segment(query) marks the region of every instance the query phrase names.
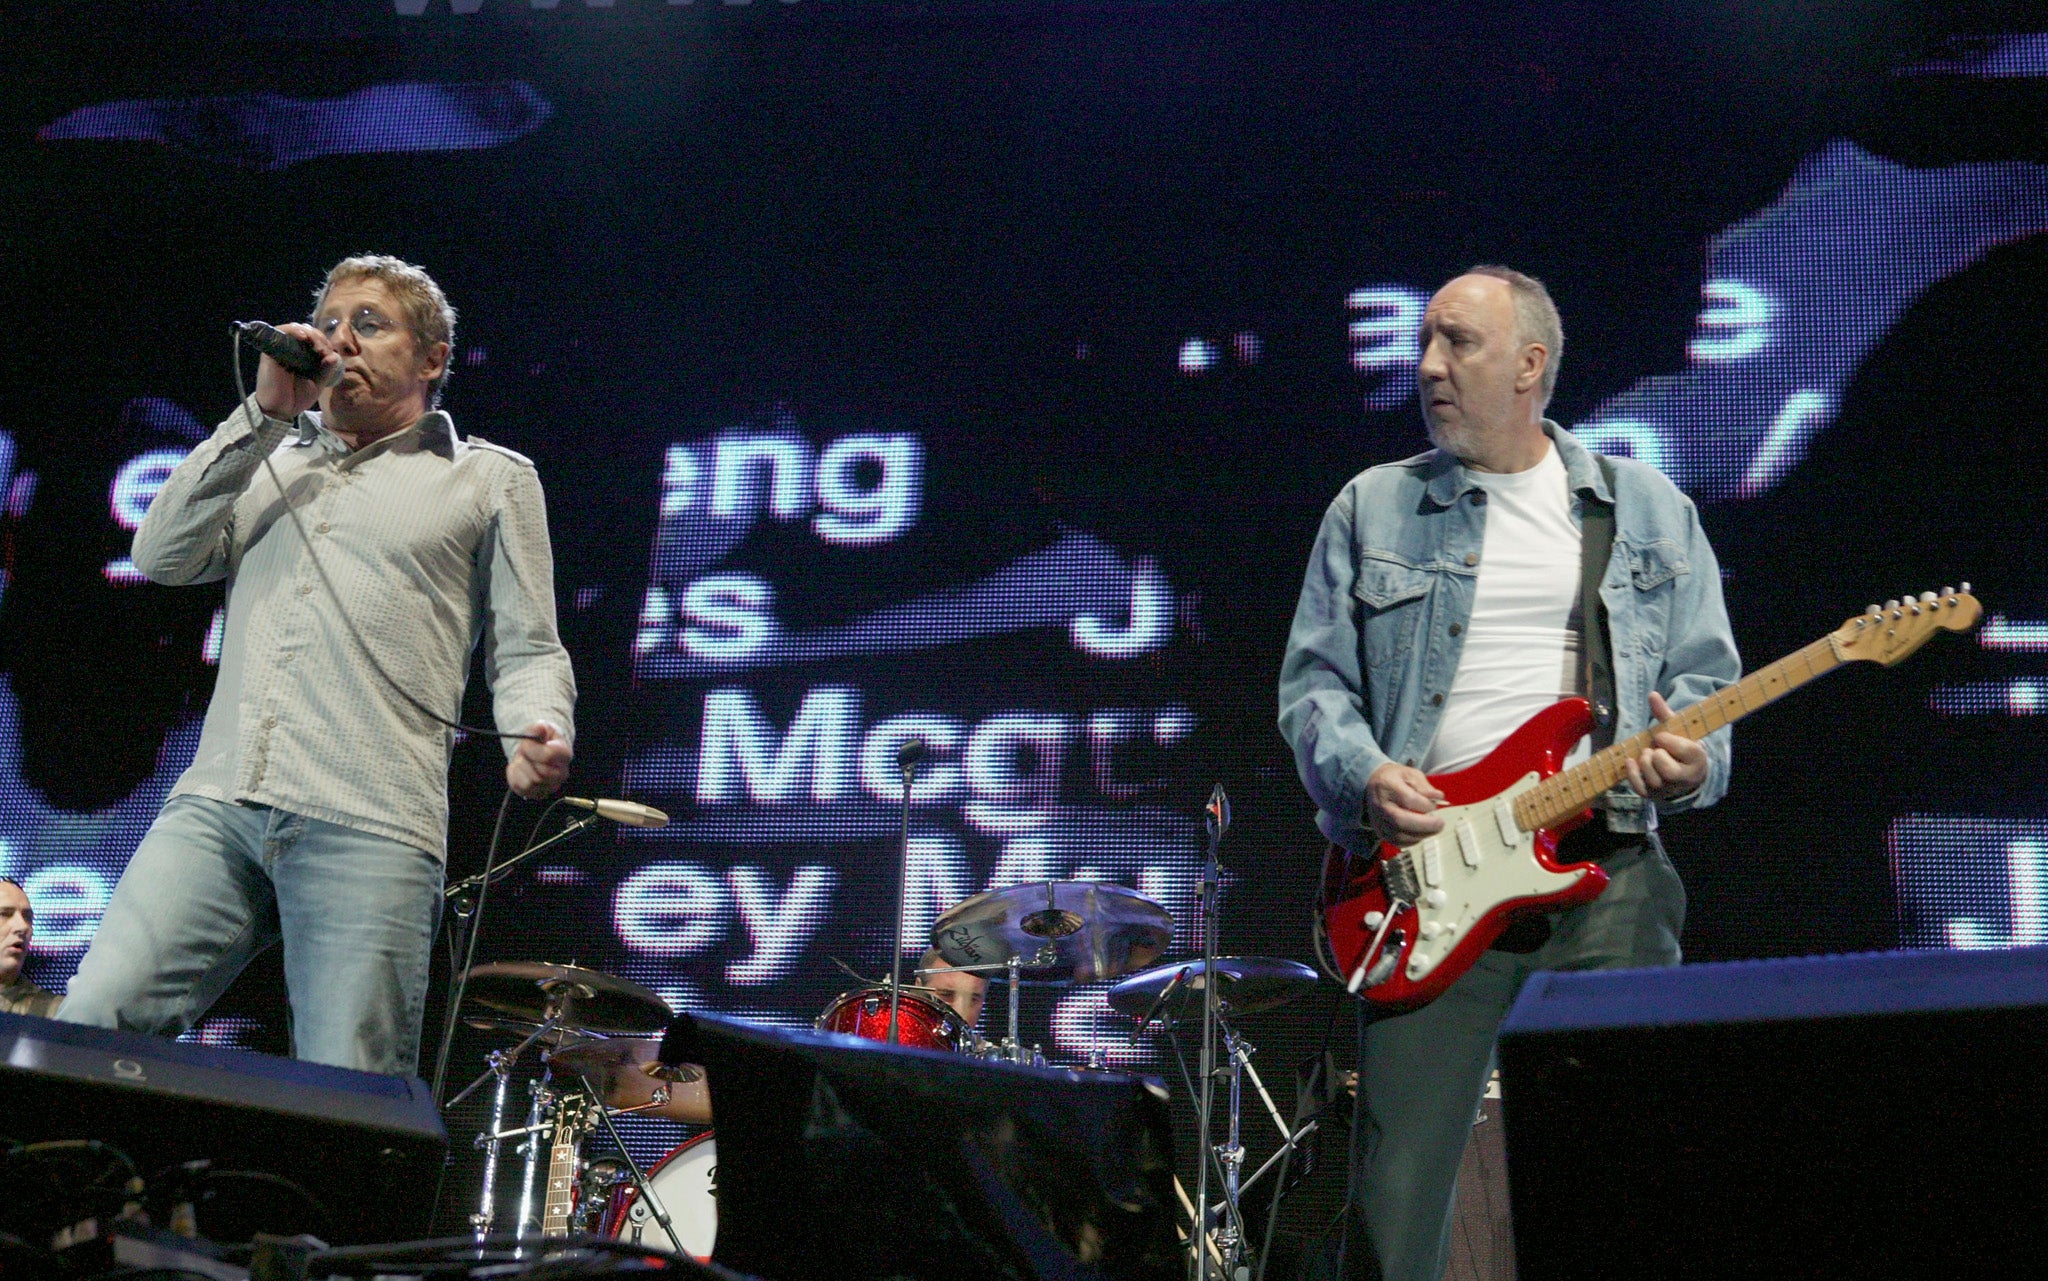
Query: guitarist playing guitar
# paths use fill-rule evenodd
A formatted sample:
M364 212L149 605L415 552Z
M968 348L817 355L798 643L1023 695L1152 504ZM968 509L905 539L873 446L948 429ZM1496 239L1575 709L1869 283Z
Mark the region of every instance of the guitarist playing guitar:
M1628 458L1598 458L1542 415L1555 385L1563 336L1556 310L1541 282L1503 267L1479 267L1447 283L1426 307L1418 387L1433 451L1356 476L1327 510L1309 564L1279 680L1280 722L1326 835L1356 862L1373 861L1381 841L1402 848L1407 912L1368 912L1360 922L1381 944L1340 977L1361 994L1360 1081L1345 1229L1330 1262L1339 1276L1440 1281L1455 1176L1491 1066L1498 1026L1522 983L1535 970L1677 965L1685 892L1657 837L1657 815L1711 804L1726 792L1730 757L1726 727L1692 736L1654 728L1737 680L1742 672L1721 594L1719 568L1690 501L1657 470ZM1536 714L1578 695L1595 705L1593 730L1560 762L1559 724L1540 743L1529 733L1530 760L1498 783L1504 790L1523 769L1545 775L1621 738L1644 737L1610 777L1627 785L1581 798L1596 812L1557 844L1555 863L1597 863L1558 904L1573 903L1491 939L1453 904L1425 917L1455 873L1495 861L1519 811L1511 804L1436 812L1479 796L1446 797L1429 779L1482 762ZM1372 1004L1372 996L1411 991L1409 1000Z

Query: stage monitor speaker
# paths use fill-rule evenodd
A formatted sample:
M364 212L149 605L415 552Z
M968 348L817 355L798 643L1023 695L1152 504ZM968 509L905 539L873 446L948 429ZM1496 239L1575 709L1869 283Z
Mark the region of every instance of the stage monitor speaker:
M1669 970L1538 974L1527 984L1504 1026L1501 1044L1509 1182L1522 1281L1600 1278L1855 1278L2030 1275L2041 1266L2048 1213L2048 1096L2039 1083L2048 1037L2048 948L1992 952L1913 952L1690 966Z
M437 1112L422 1081L341 1069L248 1052L12 1015L0 1015L0 1137L22 1144L89 1139L112 1145L131 1158L157 1194L184 1177L198 1206L201 1232L222 1240L247 1239L240 1229L317 1231L332 1244L399 1240L426 1235L447 1139ZM42 1182L18 1149L8 1154L13 1195L55 1196L57 1211L65 1210L63 1189L22 1187L21 1182ZM172 1167L201 1159L211 1163L207 1177L179 1176ZM293 1188L309 1194L319 1208L309 1217Z

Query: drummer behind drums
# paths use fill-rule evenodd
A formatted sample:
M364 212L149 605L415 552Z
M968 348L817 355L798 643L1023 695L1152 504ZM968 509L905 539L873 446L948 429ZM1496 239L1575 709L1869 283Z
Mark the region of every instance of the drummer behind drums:
M948 965L937 949L929 949L920 959L917 973L923 987L935 993L960 1015L971 1031L976 1027L986 999L989 982L979 975L944 968Z

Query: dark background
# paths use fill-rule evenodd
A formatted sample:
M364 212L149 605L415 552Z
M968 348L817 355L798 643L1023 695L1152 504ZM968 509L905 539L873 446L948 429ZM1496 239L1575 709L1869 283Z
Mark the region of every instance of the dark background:
M1352 473L1426 447L1413 401L1376 413L1348 360L1346 294L1388 282L1426 292L1474 261L1507 261L1548 281L1570 337L1552 418L1575 425L1647 376L1685 369L1710 238L1778 199L1802 161L1838 138L1910 167L2048 159L2048 99L2039 77L1899 76L1900 68L2022 27L2020 8L1902 4L968 4L510 4L409 16L360 2L20 7L0 67L1 428L15 441L0 649L19 731L0 764L1 871L91 868L111 878L186 757L213 680L200 648L220 591L112 584L101 568L127 550L106 498L117 467L143 450L193 443L142 398L180 405L205 430L233 406L226 321L299 316L329 263L367 249L424 263L463 313L447 405L460 426L533 457L548 487L564 638L578 664L577 791L618 795L628 760L662 746L691 752L704 684L636 678L631 645L647 586L664 448L731 430L916 432L927 456L919 525L884 549L822 553L794 526L762 529L732 561L774 582L786 624L824 624L980 577L1073 529L1159 563L1176 596L1170 642L1133 660L1087 659L1056 628L734 678L785 719L805 687L854 683L883 711L1187 707L1195 736L1147 767L1158 784L1129 803L1085 796L1079 765L1061 776L1068 845L1131 817L1161 829L1115 856L1190 866L1198 805L1218 780L1235 800L1224 948L1308 960L1309 891L1321 842L1273 719L1273 683L1305 556L1324 505ZM1927 287L1857 366L1830 424L1780 484L1745 500L1700 493L1744 659L1760 666L1876 600L1970 578L1993 613L2048 617L2041 553L2047 237L2019 235ZM1928 944L1952 903L2003 911L1995 878L1918 902L1886 836L1905 813L2037 820L2044 812L2042 720L1929 711L1938 686L2024 678L2039 662L1946 636L1898 671L1855 668L1740 727L1730 799L1665 827L1689 892L1692 961ZM889 829L873 813L805 835L650 844L605 831L572 845L564 877L508 881L479 956L578 960L678 990L703 1006L803 1021L850 983L830 960L882 971L893 878ZM260 171L215 126L161 142L39 140L36 131L92 103L270 93L313 100L400 82L525 82L553 107L539 128L490 149L328 156ZM839 890L794 974L768 988L723 988L713 958L672 965L629 955L612 928L611 895L629 870L660 857L836 865ZM464 742L452 769L451 871L479 867L503 778L495 744ZM1251 1028L1283 1104L1336 999L1328 988ZM281 978L266 957L219 1007L212 1036L282 1050ZM58 987L90 936L90 913L49 928L30 973ZM1219 363L1190 376L1175 356L1191 337L1217 344ZM1322 1174L1291 1218L1310 1231L1336 1180ZM1049 993L1031 993L1027 1039L1045 1039ZM456 1076L477 1070L486 1040L461 1039ZM977 889L996 851L968 832ZM690 815L690 795L632 793ZM1237 333L1259 336L1256 362L1232 355Z

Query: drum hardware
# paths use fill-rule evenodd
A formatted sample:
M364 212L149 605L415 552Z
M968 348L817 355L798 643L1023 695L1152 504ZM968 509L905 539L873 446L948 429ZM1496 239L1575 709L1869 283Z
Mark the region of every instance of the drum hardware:
M1315 1118L1291 1129L1252 1063L1256 1049L1232 1024L1235 1017L1276 1008L1309 991L1317 981L1315 970L1296 961L1263 957L1219 957L1212 960L1171 963L1132 977L1110 989L1109 1006L1135 1019L1141 1030L1157 1021L1166 1033L1190 1097L1199 1097L1176 1031L1195 1016L1194 1004L1200 992L1205 1015L1214 986L1214 1029L1222 1039L1222 1063L1209 1071L1209 1080L1227 1080L1227 1135L1221 1143L1201 1145L1207 1152L1203 1175L1213 1170L1222 1189L1220 1201L1206 1207L1213 1265L1224 1275L1232 1275L1243 1253L1245 1237L1238 1209L1243 1194L1318 1130ZM1243 1081L1248 1078L1282 1138L1282 1145L1247 1178L1242 1177L1245 1154L1242 1142ZM1189 1203L1191 1222L1196 1209Z
M1162 906L1120 885L1088 881L1047 881L1026 883L973 895L941 915L934 924L932 943L947 964L920 972L964 972L1004 978L1008 984L1007 1021L1001 1056L1013 1062L1025 1062L1019 1028L1020 983L1060 984L1116 977L1153 963L1165 950L1171 940L1172 918Z
M604 1107L591 1081L578 1075L579 1090L559 1091L550 1082L529 1081L532 1098L527 1124L508 1130L494 1130L477 1136L475 1144L491 1153L505 1140L523 1137L524 1170L515 1233L518 1238L561 1236L569 1230L573 1188L589 1172L581 1170L581 1146L592 1130L602 1126L619 1154L591 1165L623 1166L623 1179L641 1195L646 1214L663 1228L677 1252L685 1250L658 1195L647 1189L647 1176L641 1171L611 1120L623 1111ZM534 1193L540 1177L542 1139L548 1139L548 1168L545 1201L538 1219L534 1211ZM471 1216L473 1225L480 1219L488 1223L494 1211L494 1201L486 1199L480 1214ZM486 1165L486 1186L495 1189L495 1165Z
M600 1105L593 1104L594 1115L614 1145L630 1176L631 1185L637 1190L639 1203L645 1206L667 1237L672 1247L679 1254L687 1252L669 1214L660 1197L652 1187L616 1128L611 1111ZM590 1099L596 1099L597 1093L588 1080L578 1075Z
M909 876L909 822L912 788L917 763L927 751L922 741L913 739L904 743L897 752L901 789L899 844L899 881L895 920L896 924L889 991L890 1009L885 1040L887 1044L899 1044L899 1014L902 990L901 973L907 925L907 891Z
M647 1171L647 1180L670 1205L686 1252L702 1260L712 1255L717 1230L716 1149L714 1134L708 1131L685 1141ZM600 1234L631 1243L641 1242L653 1215L631 1182L616 1186L599 1227Z
M619 1141L606 1108L612 1093L623 1093L630 1111L670 1114L669 1079L657 1085L652 1074L620 1067L654 1059L657 1042L625 1040L625 1035L663 1032L671 1015L660 996L638 984L574 965L513 961L477 965L462 975L461 990L491 1015L467 1017L473 1027L525 1034L513 1049L489 1054L486 1071L457 1094L448 1107L461 1102L488 1080L497 1079L489 1130L474 1140L486 1155L479 1210L469 1217L481 1248L495 1223L502 1143L523 1136L524 1165L515 1234L523 1240L538 1227L543 1235L565 1232L583 1134L600 1123ZM525 1126L507 1130L504 1124L511 1069L523 1053L538 1042L552 1046L544 1057L551 1070L558 1061L583 1085L583 1093L561 1091L539 1081L528 1084L533 1096ZM552 1134L547 1197L542 1220L536 1223L534 1208L543 1134ZM701 1071L687 1066L661 1073L675 1081L701 1079ZM585 1072L600 1068L608 1090L594 1089ZM687 1106L709 1109L700 1090ZM647 1083L644 1094L632 1088L632 1079Z
M497 831L501 831L512 798L508 791L498 813L498 826L486 855L485 870L444 889L444 901L448 902L452 911L450 957L461 957L460 965L451 967L446 1019L442 1029L430 1091L438 1106L444 1094L448 1061L459 1016L473 969L477 941L480 935L489 886L515 866L601 821L595 812L574 819L551 838L530 846L514 857L496 865L491 862L497 854Z
M491 1233L496 1213L497 1178L503 1137L512 1137L503 1131L505 1109L512 1066L526 1049L558 1030L557 1020L549 1017L511 1051L493 1051L487 1055L487 1069L445 1106L451 1109L462 1102L486 1080L496 1078L489 1133L478 1137L475 1143L486 1151L479 1211L469 1216L480 1249Z
M1200 1153L1193 1234L1205 1244L1196 1250L1195 1281L1209 1281L1211 1270L1206 1243L1209 1238L1210 1155L1213 1147L1213 1115L1218 989L1214 981L1203 984L1203 1004L1198 1131L1197 1149ZM1203 943L1202 973L1214 974L1220 926L1220 844L1230 822L1229 801L1220 783L1216 784L1204 812L1208 851L1197 896ZM1218 1247L1225 1257L1224 1276L1233 1276L1243 1235L1236 1197L1235 1177L1226 1159L1225 1180L1227 1215L1226 1231L1218 1233ZM1236 1110L1233 1106L1233 1146L1236 1141Z

